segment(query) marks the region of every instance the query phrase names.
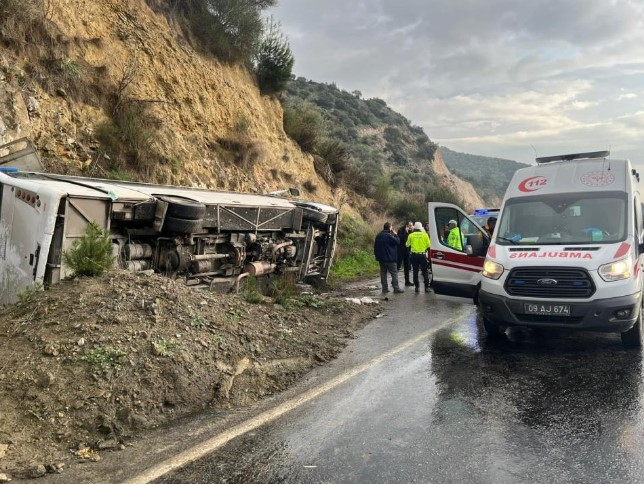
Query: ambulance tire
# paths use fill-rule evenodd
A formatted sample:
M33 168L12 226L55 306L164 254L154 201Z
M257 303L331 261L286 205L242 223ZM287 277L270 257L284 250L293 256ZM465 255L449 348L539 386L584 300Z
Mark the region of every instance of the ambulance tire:
M170 217L189 220L200 220L204 218L206 212L206 208L205 204L184 197L170 196L157 196L158 199L168 203L168 208L166 213L166 217Z
M498 339L505 336L505 328L496 324L492 323L489 319L483 317L483 325L488 337L492 339Z
M640 308L640 312L637 320L633 327L629 330L625 332L621 333L621 337L622 343L625 348L640 348L644 345L642 340L644 335L642 329L642 308Z

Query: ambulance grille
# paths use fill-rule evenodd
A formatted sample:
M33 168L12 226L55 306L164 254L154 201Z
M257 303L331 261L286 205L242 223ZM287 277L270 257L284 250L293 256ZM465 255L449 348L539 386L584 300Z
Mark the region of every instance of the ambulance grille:
M589 274L585 269L577 268L562 268L524 267L511 270L505 283L506 292L513 296L518 296L553 299L560 298L589 298L595 293L595 287Z

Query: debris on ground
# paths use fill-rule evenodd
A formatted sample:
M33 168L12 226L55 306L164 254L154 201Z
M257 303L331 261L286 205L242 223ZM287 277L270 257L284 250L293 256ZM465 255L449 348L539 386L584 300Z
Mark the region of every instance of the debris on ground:
M228 408L248 405L267 395L284 390L312 368L335 357L355 331L378 313L376 306L357 305L329 295L297 294L278 300L263 297L258 305L249 303L240 296L190 288L184 282L157 275L146 275L117 271L95 279L83 278L61 282L47 291L28 294L17 304L0 310L0 431L0 483L16 477L34 477L62 471L66 464L99 460L99 453L122 450L125 443L149 429L161 426L179 417L196 413L208 407Z
M355 298L349 297L345 298L345 300L351 303L358 305L376 305L380 302L370 297L366 297L359 298Z

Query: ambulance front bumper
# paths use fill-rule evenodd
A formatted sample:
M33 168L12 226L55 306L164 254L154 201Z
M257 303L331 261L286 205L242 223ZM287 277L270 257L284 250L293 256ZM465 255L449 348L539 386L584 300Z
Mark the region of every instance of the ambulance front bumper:
M492 294L481 290L479 296L480 306L484 317L494 324L505 326L520 326L542 328L560 328L619 333L624 332L633 327L639 315L641 297L639 293L615 298L601 299L585 302L555 301L538 301L542 303L570 306L570 314L553 316L526 314L525 305L536 302L532 300L525 300Z

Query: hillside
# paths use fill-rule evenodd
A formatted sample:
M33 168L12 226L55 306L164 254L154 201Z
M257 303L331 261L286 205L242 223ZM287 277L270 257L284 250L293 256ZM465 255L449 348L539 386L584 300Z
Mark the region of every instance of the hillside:
M452 173L476 186L482 196L490 206L498 207L509 183L515 171L528 165L505 159L456 152L444 147L440 147L440 152L445 163Z
M261 95L254 78L244 66L222 62L194 47L167 15L153 11L144 0L121 1L53 0L46 2L35 0L0 0L0 43L3 47L0 57L0 105L10 107L0 112L0 144L26 135L35 140L49 171L247 191L265 191L293 186L316 187L303 195L332 203L339 203L343 193L330 190L315 172L312 157L304 154L285 134L282 127L282 105L275 97Z
M471 185L453 176L440 160L436 164L437 144L433 143L421 127L413 125L407 118L388 107L385 101L376 98L364 99L358 90L351 93L340 89L335 85L320 83L299 77L292 80L287 87L285 104L287 109L307 109L319 111L324 119L322 130L329 139L342 144L348 152L347 162L349 166L344 181L358 193L378 198L378 194L388 182L391 189L407 200L447 199L453 201L460 197L466 206L480 206L483 202ZM450 195L446 190L458 195Z

